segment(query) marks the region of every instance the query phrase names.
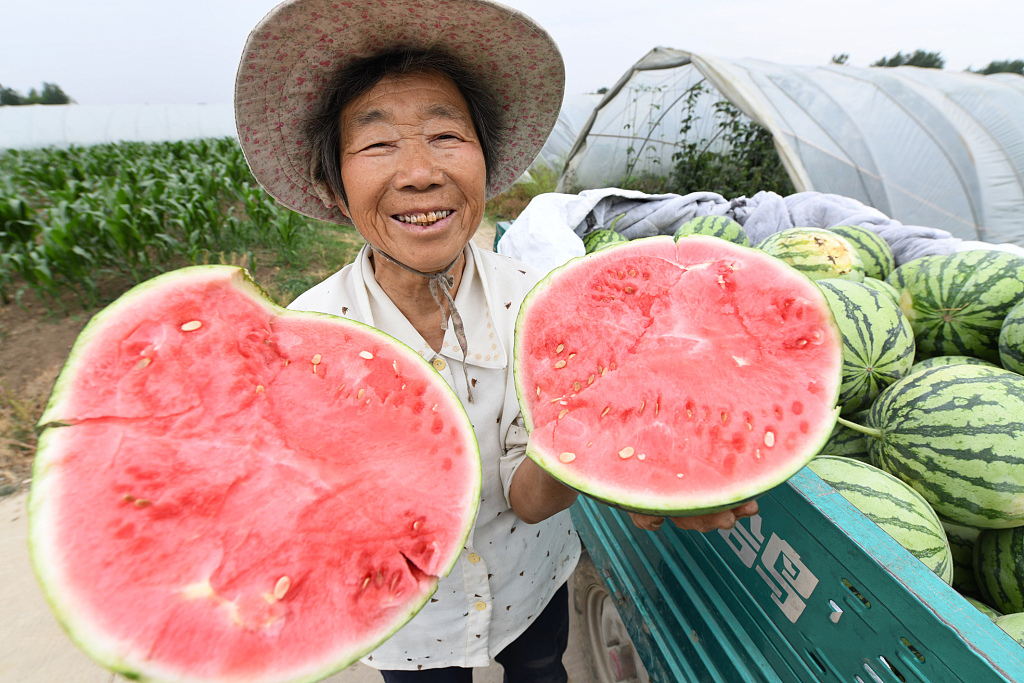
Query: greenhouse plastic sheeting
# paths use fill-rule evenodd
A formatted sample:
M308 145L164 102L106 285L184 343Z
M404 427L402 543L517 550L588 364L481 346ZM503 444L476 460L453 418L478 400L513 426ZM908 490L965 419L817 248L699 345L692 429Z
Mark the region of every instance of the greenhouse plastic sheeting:
M128 141L156 142L206 138L237 137L232 104L216 105L129 105L111 106L89 105L36 105L0 107L0 149L28 149L54 146L64 148L74 145L81 146Z
M570 154L558 189L564 192L619 185L626 176L646 172L663 176L672 166L672 154L679 149L679 132L688 111L697 119L687 137L690 141L712 138L716 123L715 103L725 99L771 132L783 162L798 191L818 191L852 197L904 223L943 229L962 239L1024 244L1024 77L1014 74L982 75L912 67L862 68L840 65L814 67L782 65L754 59L731 60L657 47L630 69L601 101ZM703 81L710 89L694 97L688 88Z

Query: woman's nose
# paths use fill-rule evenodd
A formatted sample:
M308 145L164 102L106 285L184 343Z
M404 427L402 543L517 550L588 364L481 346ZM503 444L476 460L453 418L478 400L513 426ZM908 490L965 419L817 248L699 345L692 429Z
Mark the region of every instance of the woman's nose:
M433 186L445 184L446 176L429 144L417 141L403 146L399 161L399 169L394 178L396 189L413 188L419 190L424 190Z

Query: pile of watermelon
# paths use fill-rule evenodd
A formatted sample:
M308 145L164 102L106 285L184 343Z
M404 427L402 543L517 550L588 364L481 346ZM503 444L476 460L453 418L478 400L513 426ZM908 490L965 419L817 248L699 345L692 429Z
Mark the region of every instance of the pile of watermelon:
M810 468L1023 645L1024 641L1024 447L1024 275L1024 257L1003 251L977 250L915 259L897 267L891 249L875 232L861 226L835 226L828 228L794 227L771 236L756 246L814 279L827 299L843 338L843 370L838 404L841 415ZM675 239L706 233L738 244L750 244L740 225L727 217L701 217L678 227Z

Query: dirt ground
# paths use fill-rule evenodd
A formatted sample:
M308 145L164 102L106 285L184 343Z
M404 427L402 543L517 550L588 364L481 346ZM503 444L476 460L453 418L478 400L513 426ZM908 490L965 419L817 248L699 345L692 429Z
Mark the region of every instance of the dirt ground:
M14 303L0 306L0 498L29 487L35 446L34 426L47 402L55 380L66 360L74 341L96 310L73 312L69 315L50 312L46 306L25 297L21 305ZM495 231L494 222L486 218L473 239L480 248L492 249Z

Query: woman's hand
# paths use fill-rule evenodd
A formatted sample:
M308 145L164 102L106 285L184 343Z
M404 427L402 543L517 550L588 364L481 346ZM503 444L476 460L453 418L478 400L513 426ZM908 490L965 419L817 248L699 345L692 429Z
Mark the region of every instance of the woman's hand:
M704 533L721 529L732 529L738 519L755 515L759 510L756 500L751 500L733 509L709 514L684 517L671 517L671 521L680 529L698 531ZM664 521L664 517L629 512L629 514L634 524L639 528L651 531L656 531L660 529Z

